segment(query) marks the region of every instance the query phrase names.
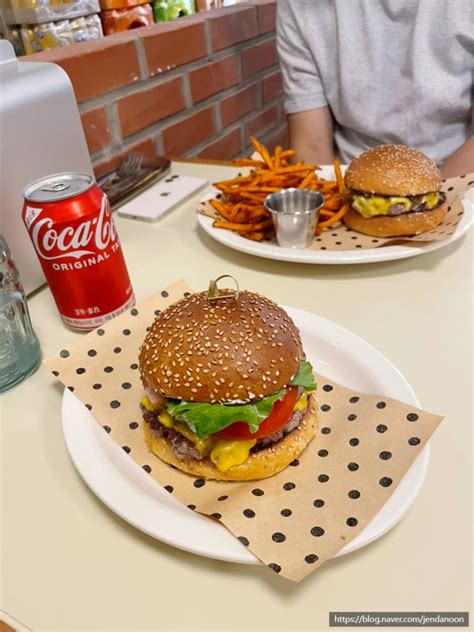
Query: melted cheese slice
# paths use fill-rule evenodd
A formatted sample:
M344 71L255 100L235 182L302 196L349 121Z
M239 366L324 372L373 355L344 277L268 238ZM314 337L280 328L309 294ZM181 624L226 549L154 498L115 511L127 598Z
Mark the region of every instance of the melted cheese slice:
M172 428L181 434L195 445L196 449L205 457L210 451L215 440L210 437L211 436L200 438L184 423L176 421L166 412L163 412L158 415L158 419L161 424L168 428Z
M296 404L294 408L294 411L298 411L303 409L307 407L308 403L308 396L305 392L299 399Z
M428 209L431 209L437 205L439 200L439 192L433 192L422 196L421 201L422 202L426 203Z
M407 198L401 197L390 197L374 196L368 197L356 195L353 198L352 206L356 210L366 219L379 215L386 215L390 206L397 204L404 206L406 212L411 209L411 202Z
M226 472L232 467L242 464L248 459L251 448L256 444L257 440L253 440L245 441L241 440L237 441L228 441L219 439L216 442L210 453L210 457L217 469L221 472Z
M154 412L154 407L151 401L148 396L144 396L141 401L141 405L148 411L150 412Z
M390 206L398 204L403 206L406 212L410 211L413 205L412 200L405 197L395 197L373 196L367 197L359 195L353 195L352 207L360 213L364 218L368 219L375 216L387 214ZM439 196L439 192L432 192L422 196L419 200L419 203L426 203L429 210L438 204Z

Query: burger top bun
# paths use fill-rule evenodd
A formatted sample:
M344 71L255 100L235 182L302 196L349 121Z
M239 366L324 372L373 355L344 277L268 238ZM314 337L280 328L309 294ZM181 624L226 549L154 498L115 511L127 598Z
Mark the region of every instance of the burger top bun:
M297 371L300 363L304 356L298 329L284 310L270 300L255 293L242 291L236 296L210 301L207 292L197 293L174 304L159 314L150 328L140 351L140 371L143 385L164 396L192 402L221 403L247 402L267 396L277 391L287 384ZM228 294L233 290L219 290L219 295Z
M413 196L439 190L442 182L442 176L434 161L415 149L400 145L385 144L374 147L366 151L354 159L347 168L344 178L344 183L347 188L367 193L388 196Z

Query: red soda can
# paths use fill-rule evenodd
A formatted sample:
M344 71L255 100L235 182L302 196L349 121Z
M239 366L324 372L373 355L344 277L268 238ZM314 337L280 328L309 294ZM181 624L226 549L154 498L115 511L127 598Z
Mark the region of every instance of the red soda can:
M70 172L51 175L32 182L23 191L24 203L22 216L64 323L74 329L89 330L101 325L134 305L135 299L122 250L114 223L108 199L90 174Z

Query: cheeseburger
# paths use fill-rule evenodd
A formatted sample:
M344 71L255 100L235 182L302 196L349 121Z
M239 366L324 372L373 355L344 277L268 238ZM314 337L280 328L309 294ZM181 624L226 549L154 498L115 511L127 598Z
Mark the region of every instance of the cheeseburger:
M305 358L298 329L285 311L270 300L254 293L243 291L229 294L229 290L218 290L214 285L214 292L196 293L174 304L159 314L150 328L140 351L139 361L144 393L141 403L147 447L163 461L199 478L229 480L252 480L266 478L280 471L301 454L316 433L316 402L313 392L316 388L312 366Z
M415 235L433 229L442 222L446 214L445 194L440 191L442 180L441 174L435 163L417 150L401 145L380 145L366 151L351 162L344 176L344 182L349 194L351 206L344 217L345 224L356 231L377 237L390 237Z

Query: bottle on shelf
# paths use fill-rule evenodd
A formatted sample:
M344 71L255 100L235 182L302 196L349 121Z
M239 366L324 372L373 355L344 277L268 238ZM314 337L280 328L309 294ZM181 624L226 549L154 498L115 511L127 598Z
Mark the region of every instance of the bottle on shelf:
M151 3L153 11L154 22L157 22L173 20L177 18L186 16L195 13L195 5L194 0L159 0Z
M60 47L65 47L75 43L80 42L101 39L103 36L102 26L98 14L93 14L85 17L81 17L70 20L63 20L34 25L25 25L21 27L20 32L23 47L25 54L33 54L33 53Z
M205 11L223 7L222 0L195 0L196 12Z
M50 4L49 0L11 0L12 9L20 9L31 8L36 9L47 6Z
M101 16L104 34L108 35L129 30L136 28L153 24L153 17L151 5L147 3L142 5L129 7L120 9L105 10L101 12Z
M91 40L95 40L100 39L104 36L102 28L102 24L100 18L98 14L92 14L85 17L86 27L89 33Z
M91 35L88 30L85 17L79 17L74 19L70 20L70 28L74 43L80 43L78 42L88 41L91 39Z

